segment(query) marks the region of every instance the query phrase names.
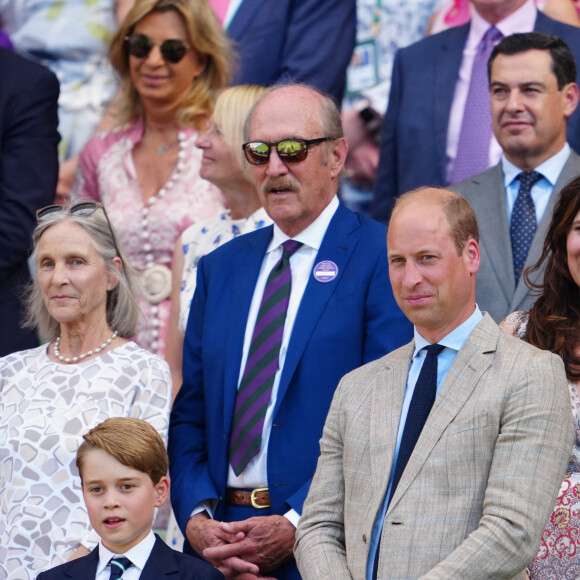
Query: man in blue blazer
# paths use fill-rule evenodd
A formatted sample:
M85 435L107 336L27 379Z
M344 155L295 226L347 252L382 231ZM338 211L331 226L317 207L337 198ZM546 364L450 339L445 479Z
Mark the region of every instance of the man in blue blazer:
M276 82L301 82L310 84L332 95L337 103L341 103L344 92L346 70L355 45L356 35L356 0L279 0L267 2L260 0L242 0L226 28L239 57L238 67L234 76L234 84L254 84L269 86Z
M425 185L439 185L444 186L448 184L447 165L448 124L457 80L470 27L469 23L422 40L398 52L393 67L391 91L381 139L380 158L376 186L371 209L371 216L385 223L388 218L395 197L414 188ZM534 29L562 38L571 49L577 62L580 62L580 29L552 20L534 8L528 7L537 12ZM576 152L580 153L580 109L569 118L568 131L569 143ZM497 9L506 12L506 17L533 0L503 0L495 3ZM487 8L490 3L479 0L472 0L475 10L485 18L481 4ZM517 32L529 32L532 30L517 30Z
M27 260L31 244L31 234L36 222L35 210L54 202L58 172L58 157L57 106L59 87L57 79L49 70L7 50L0 48L0 318L3 331L0 335L0 356L37 346L38 342L35 331L21 329L24 316L23 296L24 290L30 281Z
M171 415L169 447L174 512L191 548L227 573L242 571L285 579L300 579L292 555L295 530L319 454L318 442L335 388L343 374L398 347L411 336L411 329L395 302L388 283L384 226L345 209L337 200L338 181L348 151L336 106L314 89L302 86L281 86L269 90L255 108L247 124L246 154L263 204L275 225L236 239L203 258L198 265L198 280L185 337L183 383ZM289 238L303 244L290 258L292 285L272 392L261 433L262 444L256 456L237 475L230 464L230 438L236 399L268 274L282 254L282 246Z

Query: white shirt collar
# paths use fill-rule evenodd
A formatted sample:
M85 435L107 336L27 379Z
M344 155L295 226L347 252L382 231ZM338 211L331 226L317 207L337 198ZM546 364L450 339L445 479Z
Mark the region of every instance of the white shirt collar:
M102 544L101 540L98 545L99 553L99 561L97 569L97 574L106 568L111 558L122 556L127 557L135 567L142 571L150 555L156 540L154 533L151 530L148 535L140 542L125 553L123 554L119 554L112 552Z
M330 223L339 205L338 197L335 195L330 202L313 223L291 239L298 241L318 251ZM284 242L290 238L274 223L273 236L266 253L269 253L277 248Z
M570 155L571 151L569 144L565 143L564 147L557 153L542 163L534 169L550 182L553 188L554 187ZM515 179L523 171L512 163L502 154L501 164L504 177L504 186L508 187Z

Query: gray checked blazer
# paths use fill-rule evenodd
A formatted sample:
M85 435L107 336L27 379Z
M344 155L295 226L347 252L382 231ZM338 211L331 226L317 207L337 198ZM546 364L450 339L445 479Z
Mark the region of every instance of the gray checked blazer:
M535 300L535 294L528 289L522 276L515 287L510 232L510 225L508 221L502 168L500 163L486 171L452 186L448 188L460 194L468 200L476 214L480 231L481 264L477 276L476 296L479 307L489 313L492 317L498 323L510 313L519 310L528 311ZM551 220L554 208L562 188L580 174L580 156L572 152L557 181L545 212L538 226L530 248L525 267L535 264L540 257L546 231ZM543 278L543 269L533 274L532 281L538 284Z
M553 508L573 444L574 435L567 382L561 359L502 332L487 314L463 345L448 373L386 513L380 547L379 579L403 579L478 580L525 577L523 571L536 553L547 520ZM295 554L303 580L338 579L364 580L372 529L382 504L389 477L409 367L414 347L413 342L344 376L335 394L321 440L321 455L298 528Z

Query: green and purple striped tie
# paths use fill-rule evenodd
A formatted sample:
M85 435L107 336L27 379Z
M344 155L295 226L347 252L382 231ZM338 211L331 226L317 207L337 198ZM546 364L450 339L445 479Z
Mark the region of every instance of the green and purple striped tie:
M291 288L291 279L290 258L303 244L294 240L288 240L282 244L283 248L282 256L270 273L263 294L253 333L247 360L242 379L236 398L230 443L230 462L237 477L260 451L264 421L279 363L279 357Z

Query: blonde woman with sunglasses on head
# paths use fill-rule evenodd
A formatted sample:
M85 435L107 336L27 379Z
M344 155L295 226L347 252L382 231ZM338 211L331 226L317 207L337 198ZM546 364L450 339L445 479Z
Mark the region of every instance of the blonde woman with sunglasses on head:
M36 348L15 353L0 359L0 579L33 580L39 572L86 553L96 545L98 538L91 530L80 487L80 479L70 474L81 434L109 417L128 416L147 420L165 437L167 432L171 387L169 369L164 361L128 340L135 332L138 310L134 295L135 275L120 249L103 207L95 202L84 202L70 207L50 206L38 211L38 224L33 235L34 245L33 260L39 272L28 299L28 325L35 326L48 343Z
M207 0L137 0L112 40L109 57L121 80L121 95L117 106L121 125L97 135L88 143L80 157L79 167L71 195L72 200L90 199L104 204L131 264L140 273L146 296L139 304L144 316L138 325L136 343L153 352L164 356L170 305L172 255L177 238L188 226L208 219L224 209L220 190L200 177L201 152L195 147L195 140L206 128L212 113L215 93L228 84L230 68L230 50L229 45Z

